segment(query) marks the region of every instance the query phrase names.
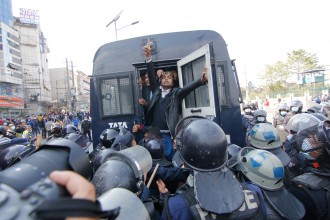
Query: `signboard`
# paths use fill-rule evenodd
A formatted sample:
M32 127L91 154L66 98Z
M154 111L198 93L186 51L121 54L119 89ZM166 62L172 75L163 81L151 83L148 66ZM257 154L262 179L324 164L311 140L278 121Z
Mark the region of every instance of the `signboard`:
M39 12L38 10L26 9L21 8L19 9L20 13L20 21L21 23L34 24L40 24L40 19Z
M20 108L24 108L24 102L23 98L13 97L0 96L0 107L9 107Z

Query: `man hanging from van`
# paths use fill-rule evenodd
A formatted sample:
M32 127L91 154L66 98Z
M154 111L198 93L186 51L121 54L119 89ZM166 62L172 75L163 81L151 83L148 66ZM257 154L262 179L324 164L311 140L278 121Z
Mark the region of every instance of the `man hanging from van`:
M179 116L181 113L181 103L184 98L197 88L206 84L208 80L208 69L204 66L202 77L186 85L182 88L174 88L174 82L177 78L176 71L164 71L160 77L160 87L157 81L156 74L152 60L150 44L148 40L148 44L143 48L145 54L148 74L150 82L150 87L153 93L153 95L147 107L146 116L146 125L160 128L163 136L163 142L165 150L165 155L168 160L171 160L175 152L173 145L172 139L175 134L175 127L179 120Z

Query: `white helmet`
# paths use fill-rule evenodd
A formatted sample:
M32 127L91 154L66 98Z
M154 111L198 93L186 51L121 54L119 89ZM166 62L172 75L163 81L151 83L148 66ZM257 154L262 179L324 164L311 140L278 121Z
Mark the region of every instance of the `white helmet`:
M256 149L249 147L245 147L239 152L238 156L238 160L237 169L243 173L248 179L261 188L267 190L274 191L279 189L283 187L284 168L280 160L273 154L267 151L263 150Z
M253 127L249 135L249 142L253 147L266 150L278 148L282 146L282 143L279 136L278 132L274 126L268 123L260 123L253 126Z
M323 121L327 119L324 115L324 117L320 114L314 114L304 113L300 113L302 114L297 114L292 117L288 122L286 126L286 130L289 132L292 131L296 133L297 133L301 130L317 125L322 121Z

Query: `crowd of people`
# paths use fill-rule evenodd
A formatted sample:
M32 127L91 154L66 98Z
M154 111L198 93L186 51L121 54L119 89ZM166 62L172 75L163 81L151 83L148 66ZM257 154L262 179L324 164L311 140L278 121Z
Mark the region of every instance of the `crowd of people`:
M208 80L208 69L204 67L198 79L182 88L177 87L177 74L175 70L154 70L149 42L144 48L146 60L147 72L142 74L140 84L143 92L139 102L143 107L146 119L145 124L135 124L131 131L122 127L105 129L100 136L99 144L90 157L93 174L90 181L71 171L54 171L49 175L52 180L65 187L72 197L102 203L102 196L113 189L122 188L134 193L149 214L142 219L178 219L182 220L203 219L330 219L330 121L327 117L330 109L330 103L323 103L322 107L309 108L304 113L302 101L293 99L289 103L279 102L278 109L271 122L267 120L267 111L246 103L242 108L242 127L246 142L243 147L228 142L225 133L219 125L205 117L197 116L190 116L180 119L180 103L189 93L206 84ZM61 119L54 117L47 120L64 128L74 121L65 114ZM90 139L91 122L87 118L80 120L84 135ZM31 122L35 120L34 115L25 122L28 135L38 134L38 131ZM142 213L136 202L136 219ZM49 135L46 123L44 124L45 138ZM93 219L101 217L96 214L87 216ZM144 137L137 136L141 132Z
M17 137L22 138L26 138L29 143L35 144L36 139L37 135L41 135L42 139L47 139L51 137L54 133L54 128L56 127L60 128L61 132L65 133L65 130L68 125L72 125L79 129L83 132L84 136L88 137L90 141L92 140L91 133L91 125L89 113L77 112L76 116L63 109L61 113L51 112L48 114L40 114L36 116L35 114L29 115L24 118L20 117L12 118L0 118L0 127L3 131L3 135L10 138L14 138Z

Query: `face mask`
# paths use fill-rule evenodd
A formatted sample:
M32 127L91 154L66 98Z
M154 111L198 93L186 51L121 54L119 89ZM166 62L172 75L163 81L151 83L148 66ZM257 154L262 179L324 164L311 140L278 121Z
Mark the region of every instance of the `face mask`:
M287 140L290 141L292 139L293 135L292 134L288 134L290 135L287 135Z
M292 112L298 112L299 107L298 109L298 107L293 107L291 108Z
M282 111L281 110L280 115L285 116L287 115L287 112L286 111Z
M2 124L5 126L8 124L6 122Z
M312 149L313 149L313 147L309 142L308 138L305 138L302 144L301 150L302 149L304 151L306 151ZM305 157L306 159L310 160L314 160L316 159L312 157L309 153L310 152L301 152Z
M257 121L260 122L264 122L265 120L265 118L263 117L257 117Z
M15 126L11 126L11 130L14 131L15 130Z
M251 113L251 109L245 109L244 112L247 113Z

